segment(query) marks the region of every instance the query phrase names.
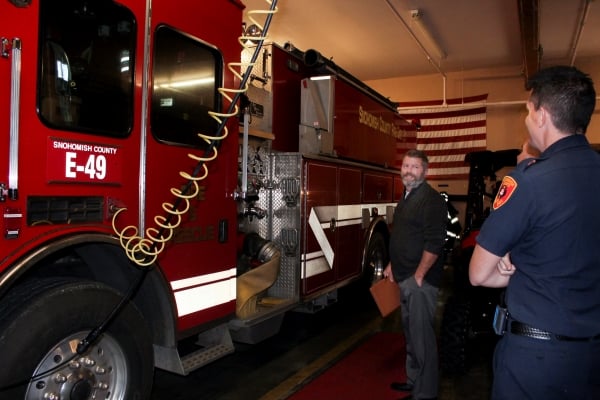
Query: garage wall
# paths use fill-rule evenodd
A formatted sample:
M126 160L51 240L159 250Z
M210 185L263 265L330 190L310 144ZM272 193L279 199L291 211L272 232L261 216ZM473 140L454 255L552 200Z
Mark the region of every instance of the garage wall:
M367 85L394 101L400 102L432 100L447 98L447 99L473 96L488 93L487 126L487 144L489 150L499 150L520 147L527 135L524 120L527 114L525 104L528 94L525 88L525 81L521 74L521 68L509 67L481 70L463 71L459 73L446 73L445 88L443 77L432 67L433 74L418 76L368 81ZM456 200L452 203L460 211L461 224L464 217L465 207L463 196L467 193L468 181L429 181L439 191L446 191ZM579 60L575 66L589 74L594 81L598 96L600 96L600 57ZM597 106L587 133L588 140L592 143L600 143L600 100L597 99ZM498 172L500 179L509 169Z
M488 93L487 136L488 149L495 150L520 147L527 134L524 122L526 114L525 102L529 93L524 89L525 82L519 67L510 67L480 70L473 70L456 73L446 73L446 79L445 86L443 77L432 67L433 74L428 75L368 81L365 83L390 99L397 102L443 99L445 89L445 98L456 98L465 97ZM576 67L591 75L595 83L597 93L600 97L600 58L581 59L576 63ZM593 143L600 143L600 104L598 104L587 134L589 141ZM511 104L516 102L520 104Z

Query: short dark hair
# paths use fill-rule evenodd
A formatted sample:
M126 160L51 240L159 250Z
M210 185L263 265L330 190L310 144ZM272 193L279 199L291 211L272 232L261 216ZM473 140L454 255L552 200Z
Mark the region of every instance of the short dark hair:
M407 157L418 158L422 160L423 166L425 168L427 168L429 163L428 158L425 152L421 150L414 149L410 149L405 153L404 157Z
M527 81L526 89L531 91L530 99L536 110L542 106L550 112L554 126L562 132L580 134L585 134L595 107L596 95L593 82L590 76L571 66L554 66L540 70Z

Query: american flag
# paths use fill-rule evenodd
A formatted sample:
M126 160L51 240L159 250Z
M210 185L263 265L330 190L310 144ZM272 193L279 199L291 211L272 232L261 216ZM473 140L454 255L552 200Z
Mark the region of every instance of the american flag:
M442 105L442 100L417 102L409 102L399 103L399 112L403 117L417 126L417 134L416 143L417 149L425 151L430 161L427 179L432 180L449 180L468 179L469 171L469 165L463 161L468 152L486 150L486 106L487 94L473 97L446 100L446 106ZM399 163L396 167L401 167L401 157L397 157ZM404 152L405 149L398 148L397 152Z

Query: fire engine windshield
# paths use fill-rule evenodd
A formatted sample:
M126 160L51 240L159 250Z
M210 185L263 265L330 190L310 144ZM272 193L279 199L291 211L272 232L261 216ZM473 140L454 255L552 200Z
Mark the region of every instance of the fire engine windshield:
M50 127L115 136L125 136L130 132L133 119L133 57L135 53L135 34L136 26L133 14L127 9L108 0L91 1L81 0L40 0L40 64L38 82L38 107L41 119Z
M207 113L211 111L220 111L217 89L222 80L222 56L218 50L196 39L165 26L161 26L156 29L153 57L153 74L151 117L151 129L157 139L164 142L204 147L206 143L197 134L201 133L211 135L215 134L219 123Z

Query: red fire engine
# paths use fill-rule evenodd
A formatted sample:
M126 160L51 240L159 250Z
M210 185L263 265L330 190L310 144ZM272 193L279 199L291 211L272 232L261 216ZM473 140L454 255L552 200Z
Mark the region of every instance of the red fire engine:
M244 5L238 0L176 3L162 0L7 0L0 7L0 105L2 110L0 180L1 232L0 267L0 398L53 399L148 399L154 366L183 375L234 350L233 341L255 343L277 332L285 312L293 309L314 311L335 300L336 289L358 279L379 274L386 261L388 228L392 209L402 190L399 172L392 169L398 146L413 146L411 126L396 113L393 104L311 49L303 52L288 46L253 44L248 36L239 39ZM196 349L183 354L177 344L195 336ZM266 1L266 28L275 8ZM251 75L241 55L255 65Z

